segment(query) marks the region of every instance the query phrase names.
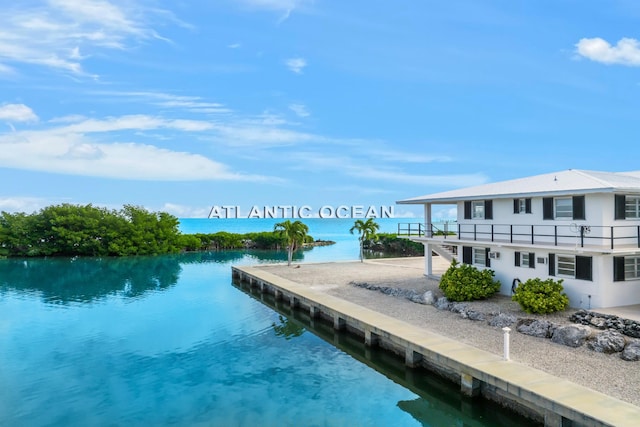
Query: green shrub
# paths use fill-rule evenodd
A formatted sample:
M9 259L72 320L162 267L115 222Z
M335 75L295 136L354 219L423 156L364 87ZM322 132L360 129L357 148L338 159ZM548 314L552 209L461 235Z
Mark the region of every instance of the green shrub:
M518 302L523 310L528 313L544 314L556 312L566 309L569 303L569 299L563 291L562 283L562 279L556 281L552 279L542 280L538 278L534 278L526 281L518 285L511 300Z
M439 287L447 298L452 301L469 301L488 298L500 290L500 282L493 279L494 275L494 271L489 269L481 270L467 264L460 264L454 259L451 265L441 278Z

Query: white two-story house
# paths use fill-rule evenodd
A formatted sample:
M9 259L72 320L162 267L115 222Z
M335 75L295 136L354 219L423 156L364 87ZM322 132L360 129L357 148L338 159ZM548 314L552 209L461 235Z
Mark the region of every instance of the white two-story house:
M402 200L397 204L415 204L424 205L425 224L407 224L399 226L399 233L425 245L425 274L432 275L432 251L444 254L443 247L452 249L458 261L482 268L491 268L501 283L501 294L510 295L517 284L530 278L563 279L563 286L572 307L588 309L640 304L640 171L620 173L573 170L559 172L477 186ZM457 205L457 224L449 229L446 235L432 225L432 205Z

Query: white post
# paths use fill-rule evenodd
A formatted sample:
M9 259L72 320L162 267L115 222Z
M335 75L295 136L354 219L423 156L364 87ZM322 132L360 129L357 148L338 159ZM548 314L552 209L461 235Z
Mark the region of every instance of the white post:
M509 344L510 336L509 334L511 330L509 327L505 327L501 329L504 331L504 356L503 356L505 361L509 361L510 359L510 342Z

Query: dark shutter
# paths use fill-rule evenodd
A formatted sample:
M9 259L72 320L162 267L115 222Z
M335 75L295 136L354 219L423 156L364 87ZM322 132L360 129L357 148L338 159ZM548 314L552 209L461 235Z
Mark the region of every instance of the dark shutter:
M463 247L463 255L462 262L465 264L471 265L472 263L472 247L464 246Z
M624 257L613 257L613 261L614 281L624 281L625 279L624 264Z
M548 259L549 265L548 263L549 273L548 271L549 276L555 276L555 254L549 252Z
M626 219L626 199L625 195L615 195L615 219L618 220L622 220Z
M573 196L572 205L573 203L573 220L585 220L585 196Z
M576 256L575 262L576 266L576 279L587 280L592 281L592 257L580 256Z
M465 201L464 204L464 219L471 219L471 201Z
M526 200L525 198L525 213L532 213L531 202L531 198L527 198Z
M549 197L550 198L543 198L543 219L546 220L553 220L554 218L554 205L553 198Z
M529 253L529 268L535 268L535 253Z
M520 256L520 252L515 251L515 266L520 266L521 264Z
M485 219L493 219L493 217L492 200L486 200L484 201L485 213Z
M513 203L514 214L518 214L519 212L519 199L515 199L514 198Z
M486 248L485 253L485 266L487 267L491 267L491 262L489 256L490 248Z

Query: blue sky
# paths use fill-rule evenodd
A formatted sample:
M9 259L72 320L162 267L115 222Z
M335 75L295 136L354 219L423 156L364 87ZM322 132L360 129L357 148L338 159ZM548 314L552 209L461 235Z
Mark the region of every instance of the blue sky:
M462 187L568 169L619 171L638 170L640 107L640 2L633 0L600 2L571 0L509 1L389 1L263 0L177 1L127 0L26 0L0 5L0 210L30 212L57 203L88 204L117 208L127 203L165 211L180 217L206 217L212 205L268 206L281 205L391 205L397 200ZM419 208L396 206L397 215L420 214Z

